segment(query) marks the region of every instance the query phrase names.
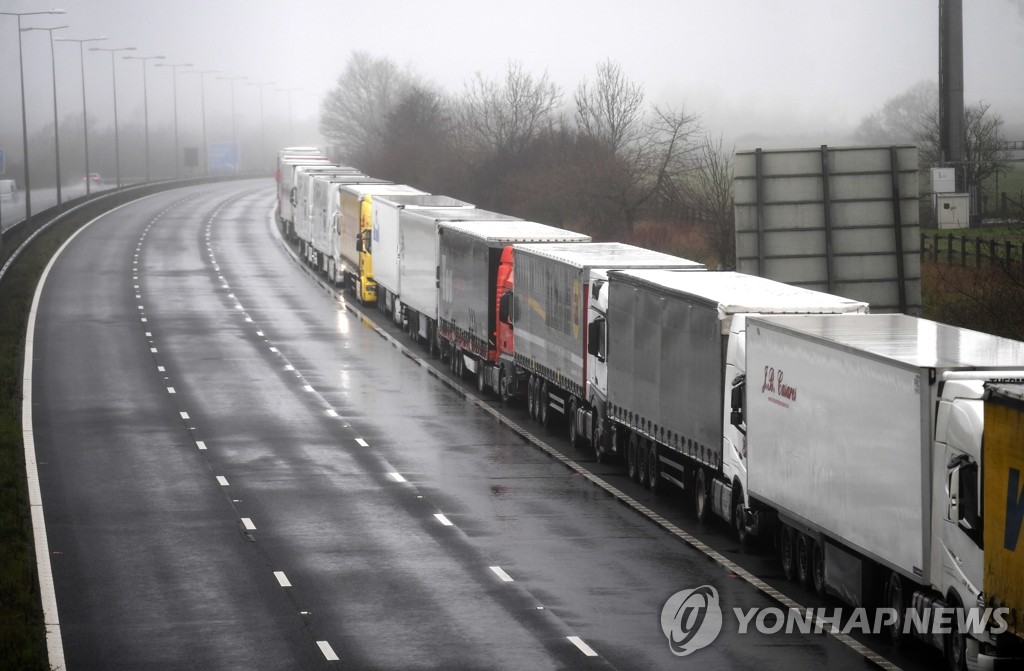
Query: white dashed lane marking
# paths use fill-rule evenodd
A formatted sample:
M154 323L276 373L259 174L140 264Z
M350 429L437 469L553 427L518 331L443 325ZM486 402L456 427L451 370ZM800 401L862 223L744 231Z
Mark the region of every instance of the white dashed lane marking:
M274 575L281 587L288 587L292 586L289 580L283 571L275 571Z
M327 641L317 641L318 646L328 661L338 661L339 658L330 645Z
M434 516L442 525L447 526L453 526L453 524L444 514L440 513L435 513Z
M241 518L242 523L245 529L250 531L256 529L256 527L250 518L244 517L246 518Z
M513 579L499 566L491 566L490 569L493 572L504 582L513 582Z
M597 653L578 636L568 636L567 639L575 645L585 655L589 657L594 657L598 656Z
M364 439L360 438L356 438L355 441L357 444L363 447L369 447L369 445Z

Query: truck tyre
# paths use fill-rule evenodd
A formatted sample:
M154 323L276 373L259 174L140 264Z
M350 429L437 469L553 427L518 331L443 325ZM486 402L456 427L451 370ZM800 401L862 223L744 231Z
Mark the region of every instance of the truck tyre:
M502 366L499 372L499 376L498 391L500 399L504 405L511 402L512 396L509 387L509 380L504 366Z
M661 466L658 454L658 445L653 441L648 441L648 448L647 460L648 472L648 484L651 490L656 494L662 493L665 489L661 479Z
M537 418L537 375L530 375L526 385L526 405L529 410L529 418L536 420Z
M595 462L600 464L604 462L605 458L602 445L602 420L599 412L596 408L592 415L592 422L591 441L594 453Z
M805 587L809 587L811 580L811 551L814 541L807 535L803 533L798 533L796 550L797 574L798 582Z
M743 502L743 492L738 480L734 484L732 490L732 525L737 538L741 545L746 545L749 541L749 537L744 518L745 510Z
M482 396L486 391L486 364L480 360L477 364L477 385L478 391Z
M960 632L958 626L952 626L950 633L944 634L944 651L949 671L966 671L966 635ZM957 613L962 612L962 607L958 598L955 594L951 594L948 602L950 607Z
M825 592L825 575L824 552L824 543L820 541L814 543L811 555L811 571L812 585L816 593L820 596L824 596Z
M627 471L629 479L635 482L639 481L638 468L637 462L638 458L638 440L635 433L630 433L628 440L626 451Z
M637 468L637 478L640 485L645 488L649 487L648 478L648 454L650 441L647 439L638 439L636 449L637 456L636 460Z
M540 423L544 428L548 428L550 419L549 414L549 387L547 381L542 381L539 386L539 392L537 396L538 410L538 418Z
M785 578L790 581L793 581L796 575L796 566L794 546L794 531L786 524L780 523L778 542L779 560Z
M573 449L580 449L581 443L577 425L577 399L574 397L570 399L568 410L568 434L570 445Z
M905 639L903 629L906 602L904 594L901 576L895 572L891 572L885 586L884 606L895 610L897 614L896 622L888 626L887 631L890 640L894 647L899 648Z
M709 490L706 471L703 467L698 467L694 480L694 500L696 517L698 522L705 523L709 520L710 512Z

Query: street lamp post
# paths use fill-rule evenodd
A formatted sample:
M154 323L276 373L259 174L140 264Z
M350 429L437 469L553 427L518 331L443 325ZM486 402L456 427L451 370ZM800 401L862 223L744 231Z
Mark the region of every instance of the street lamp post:
M21 51L21 17L28 15L64 14L66 10L58 9L50 9L50 10L30 12L6 12L0 11L0 15L16 16L18 24L18 42L21 95L21 105L23 137L24 167L24 184L26 211L25 221L31 221L31 194L27 126L25 104L23 59Z
M154 67L168 67L172 68L172 78L174 115L174 147L175 145L174 174L175 178L179 178L179 172L180 156L178 126L177 105L177 93L176 82L177 68L182 67L192 67L192 63L178 63L174 64L158 63Z
M135 47L110 48L98 47L91 47L89 51L102 51L109 52L111 57L113 92L113 102L115 138L115 157L116 179L117 187L121 188L122 185L119 158L119 137L117 111L116 76L116 71L114 53L121 51L135 51Z
M232 77L219 77L220 80L229 80L231 89L231 113L232 141L235 153L234 160L234 173L237 174L240 161L240 150L238 145L237 134L235 105L234 84L235 80L243 80L248 78L245 76L234 76Z
M288 140L286 144L290 145L294 143L292 108L292 93L301 90L301 88L293 88L277 89L277 91L286 93L288 102L288 124L289 122Z
M85 78L84 69L84 43L87 42L107 40L108 39L104 36L102 37L77 39L58 37L54 41L77 42L80 48L80 58L82 90L83 118L83 128L85 163L86 187L86 195L91 194L91 175L89 163L88 135Z
M146 169L145 167L146 182L150 182L150 153L149 140L148 117L148 100L146 70L146 65L147 61L157 59L164 59L164 56L147 56L143 57L135 56L124 56L124 60L137 60L142 61L142 67L144 87L144 116Z
M263 101L263 87L269 85L273 85L273 82L250 82L251 85L259 87L260 105L260 130L261 128L260 140L261 162L267 158L267 154L265 142L264 104Z
M22 28L20 32L39 31L48 31L50 44L53 97L55 148L56 174L56 189L58 209L62 209L62 197L60 152L59 133L59 121L57 105L57 94L55 61L53 43L53 31L63 29L69 26L46 27L34 27Z
M206 125L205 102L205 74L215 74L222 71L216 70L204 70L202 71L186 71L185 73L199 74L201 79L201 104L202 126L202 147L203 155L204 175L209 175L208 156L208 151Z

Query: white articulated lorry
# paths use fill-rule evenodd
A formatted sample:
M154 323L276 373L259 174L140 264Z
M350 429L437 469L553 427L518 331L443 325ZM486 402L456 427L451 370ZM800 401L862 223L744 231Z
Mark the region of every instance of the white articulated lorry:
M277 179L278 207L277 213L282 232L290 239L294 239L294 224L297 195L295 188L295 171L301 166L339 167L324 156L306 153L294 155L283 155L279 156L276 178Z
M437 328L440 252L439 233L443 224L450 222L479 222L522 221L518 218L476 208L423 209L404 207L396 211L398 218L398 278L395 303L395 315L414 339L428 344L428 350L435 356L439 350ZM390 200L398 197L382 197Z
M513 328L505 329L499 319L498 342L499 360L506 383L505 396L516 396L524 389L531 418L547 426L552 422L554 413L566 416L570 441L575 446L592 435L592 411L588 359L588 316L595 291L606 283L609 270L627 268L656 268L704 271L704 265L695 261L617 242L577 244L522 244L513 246Z
M361 178L365 180L370 180L368 176L352 168L340 166L299 166L295 169L293 178L294 184L295 202L293 214L293 240L297 239L299 243L301 256L312 265L316 265L312 246L314 209L313 202L314 177L319 175L328 176L345 176Z
M610 270L608 282L592 303L588 380L592 380L590 404L596 414L596 453L624 452L630 478L656 489L669 482L692 493L698 520L705 521L712 512L731 523L741 537L756 531L742 513L746 505L747 458L740 431L730 424L731 385L747 371L744 353L747 321L752 314L863 313L869 309L866 303L735 272L681 272L661 270Z
M984 510L984 471L1000 462L994 456L1005 449L994 441L983 448L985 383L1024 379L1024 343L898 314L842 316L815 315L750 317L747 321L746 358L748 376L732 395L731 420L744 433L748 455L748 490L751 515L776 528L780 558L785 574L854 605L884 605L900 615L885 625L895 641L912 632L946 653L951 668L984 667L1006 652L1001 634L989 631L1001 622L994 616L982 627L935 627L941 608L978 612L985 603L985 555L998 550L983 543L983 526L1006 521L998 509Z
M400 273L402 260L401 213L406 210L427 209L452 210L471 210L476 208L473 204L444 195L429 194L425 195L404 195L384 196L373 198L373 229L372 238L374 269L374 279L378 284L377 297L378 307L397 323L402 323Z

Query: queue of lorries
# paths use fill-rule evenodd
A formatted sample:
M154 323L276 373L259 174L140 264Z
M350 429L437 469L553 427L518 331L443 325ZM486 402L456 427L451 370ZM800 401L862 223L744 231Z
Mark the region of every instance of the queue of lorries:
M654 490L676 487L691 499L699 521L715 516L730 524L742 541L758 535L775 544L784 575L851 605L891 608L901 614L886 626L894 642L913 634L940 649L953 669L1017 665L1024 657L1024 422L1024 343L900 314L871 314L866 303L739 273L709 270L696 261L620 243L594 242L586 235L477 208L469 203L363 175L357 169L335 165L315 148L293 147L278 152L278 224L306 262L361 303L376 305L432 354L506 403L525 401L531 417L548 427L563 426L573 446L590 450L598 461L618 457L632 479ZM980 626L941 631L922 625L946 608L961 614L1000 611Z

